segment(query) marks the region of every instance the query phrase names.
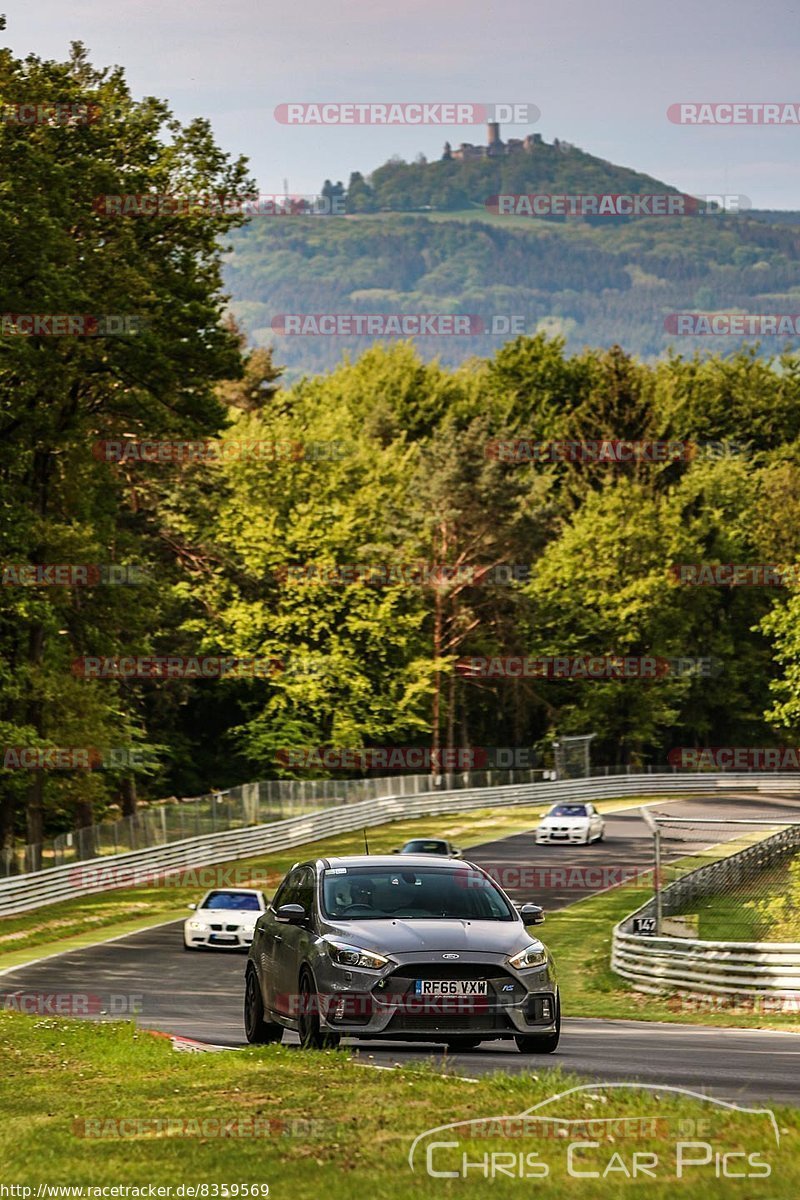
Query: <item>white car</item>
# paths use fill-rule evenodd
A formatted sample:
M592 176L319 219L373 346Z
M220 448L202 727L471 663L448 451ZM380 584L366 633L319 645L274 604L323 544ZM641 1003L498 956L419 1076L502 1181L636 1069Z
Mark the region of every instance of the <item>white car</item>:
M266 898L260 890L246 888L211 889L198 905L188 905L195 912L184 924L184 949L216 948L249 949L253 939L255 924L267 907Z
M553 843L586 844L595 841L603 841L606 824L592 803L558 803L548 812L537 827L535 833L536 845Z

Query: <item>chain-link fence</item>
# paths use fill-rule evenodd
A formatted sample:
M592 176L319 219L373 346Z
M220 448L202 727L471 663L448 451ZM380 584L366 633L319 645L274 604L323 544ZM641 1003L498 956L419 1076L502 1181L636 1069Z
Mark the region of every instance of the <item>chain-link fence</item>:
M0 850L0 878L181 841L187 838L245 828L315 812L323 808L398 795L417 795L425 792L535 782L548 773L538 770L501 770L452 774L376 777L357 780L320 780L314 781L262 780L195 798L169 801L140 807L135 815L100 823L60 835L44 843Z
M662 936L706 941L779 942L800 941L800 804L786 800L770 814L755 810L745 816L740 802L738 819L714 818L699 810L696 817L654 814L660 844L661 930Z

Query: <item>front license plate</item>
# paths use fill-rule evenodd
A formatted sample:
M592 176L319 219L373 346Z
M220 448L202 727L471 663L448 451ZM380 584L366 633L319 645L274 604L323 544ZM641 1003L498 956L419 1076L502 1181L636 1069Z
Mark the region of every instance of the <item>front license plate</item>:
M238 941L236 935L227 935L211 934L209 941L217 943L230 943Z
M488 982L483 980L437 981L415 980L415 994L421 996L486 996L488 992Z

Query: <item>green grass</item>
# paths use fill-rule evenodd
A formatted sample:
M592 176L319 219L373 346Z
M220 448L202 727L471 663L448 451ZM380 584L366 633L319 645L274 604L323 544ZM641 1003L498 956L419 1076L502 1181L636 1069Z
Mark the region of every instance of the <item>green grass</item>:
M775 931L775 926L756 911L753 904L789 894L791 885L790 860L786 860L737 885L726 892L707 898L696 910L698 936L704 940L773 941L792 940Z
M364 846L362 831L344 834L276 853L184 872L189 881L183 886L179 877L169 883L159 881L87 896L0 919L0 970L24 964L33 958L77 948L187 915L185 906L196 901L208 887L226 883L262 887L270 895L281 878L297 860L314 855L360 853ZM479 809L464 813L395 822L367 830L371 852L387 852L410 838L433 833L459 843L463 847L530 830L543 811L542 806ZM597 803L601 809L635 807L643 801L641 797ZM114 865L113 859L98 859L75 867L112 872Z
M483 1129L493 1135L460 1143L473 1163L487 1154L538 1154L549 1170L547 1180L484 1176L474 1168L466 1178L430 1178L421 1153L413 1175L407 1159L414 1138L445 1123L514 1115L580 1082L534 1059L531 1074L487 1076L472 1082L440 1075L425 1065L380 1072L355 1063L345 1052L305 1052L283 1047L251 1048L238 1052L198 1055L174 1053L168 1043L124 1025L35 1018L0 1012L0 1111L0 1157L3 1183L36 1187L40 1184L85 1186L217 1184L219 1196L236 1196L232 1185L267 1184L275 1200L358 1197L401 1200L416 1192L428 1197L507 1198L535 1195L600 1200L626 1195L631 1184L618 1169L605 1179L581 1180L567 1176L567 1142L587 1139L587 1120L630 1117L629 1134L579 1152L580 1169L604 1169L616 1152L630 1169L633 1152L657 1154L656 1179L644 1179L651 1200L674 1196L678 1185L683 1200L707 1200L710 1188L727 1198L765 1197L792 1200L800 1194L800 1113L775 1107L780 1147L767 1117L728 1112L708 1102L632 1088L604 1093L598 1083L551 1106L548 1115L581 1122L568 1138L506 1137L496 1126ZM770 1179L717 1181L713 1162L676 1180L676 1143L700 1137L716 1151L742 1151L770 1164ZM187 1137L178 1122L239 1121L239 1130L258 1129L260 1136L214 1136L214 1127L189 1126ZM448 1169L460 1161L461 1146L454 1152L437 1150L433 1166ZM129 1136L120 1136L119 1120L148 1121L148 1126L122 1126ZM444 1133L439 1140L453 1140L458 1134Z

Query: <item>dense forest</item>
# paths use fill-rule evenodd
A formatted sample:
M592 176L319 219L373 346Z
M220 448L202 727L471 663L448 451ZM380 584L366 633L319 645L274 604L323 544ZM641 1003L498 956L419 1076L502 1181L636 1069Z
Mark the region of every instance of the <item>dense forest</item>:
M286 748L432 745L545 748L557 734L593 732L596 762L662 764L677 746L780 745L800 727L800 596L789 572L780 586L690 586L676 576L675 564L794 563L800 549L800 364L794 355L673 356L646 364L619 347L613 295L625 293L626 259L694 286L745 291L756 283L762 254L774 286L795 287L794 231L761 225L691 224L692 245L676 227L662 232L669 246L639 225L587 233L567 244L553 231L531 235L450 224L312 221L229 232L234 218L207 210L180 217L102 219L91 198L116 192L235 191L251 186L244 163L225 158L202 120L182 128L159 100L133 101L120 72L96 72L79 46L68 64L1 60L5 93L97 102L120 116L64 129L0 125L0 156L8 201L0 212L8 312L134 314L141 320L131 336L6 336L0 347L0 490L3 585L0 597L0 840L36 840L152 797L192 794L254 778L291 774ZM457 366L428 361L408 342L372 347L326 374L288 384L267 349L249 349L221 291L222 261L232 241L237 308L255 304L237 272L248 245L274 244L276 260L261 281L272 307L319 307L323 296L295 262L326 258L331 278L345 276L349 239L357 240L360 284L369 296L381 278L424 308L419 279L441 298L512 312L527 284L531 246L541 262L537 291L580 295L585 274L601 280L607 348L572 352L559 336L523 335ZM704 659L713 672L661 672L653 679L487 678L463 666L474 658L611 655ZM690 444L680 456L586 462L580 455L512 461L497 443L589 441ZM268 662L269 670L232 669L218 678L114 670L113 663L134 657ZM19 769L18 748L88 747L106 769ZM419 580L414 563L471 569ZM482 275L493 262L507 282L487 287ZM432 230L450 252L432 255ZM703 271L703 241L716 266Z

